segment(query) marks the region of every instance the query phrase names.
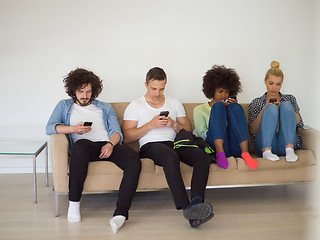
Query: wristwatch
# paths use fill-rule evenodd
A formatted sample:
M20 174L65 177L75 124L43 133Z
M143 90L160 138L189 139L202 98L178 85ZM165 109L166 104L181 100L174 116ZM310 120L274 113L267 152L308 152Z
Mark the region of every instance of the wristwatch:
M114 144L112 142L108 141L107 142L106 144L110 144L113 148L114 146Z

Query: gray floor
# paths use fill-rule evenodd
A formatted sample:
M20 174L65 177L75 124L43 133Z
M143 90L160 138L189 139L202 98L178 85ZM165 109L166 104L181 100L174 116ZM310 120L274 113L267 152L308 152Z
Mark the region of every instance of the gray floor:
M182 215L181 211L175 210L170 191L148 192L138 192L135 196L129 219L116 235L111 232L108 222L113 213L117 197L116 193L84 195L81 201L82 223L69 223L66 218L68 200L66 195L61 195L59 199L60 207L60 217L54 217L54 197L52 189L52 181L50 177L50 187L45 187L44 174L39 174L38 181L38 203L33 205L33 195L32 174L11 174L9 175L0 175L0 239L114 239L185 239L206 239L215 240L222 239L253 240L288 239L293 240L312 239L310 233L313 222L318 216L313 206L310 195L314 188L314 184L305 183L290 185L242 188L216 189L207 190L206 201L213 204L215 216L212 220L196 229L192 229Z

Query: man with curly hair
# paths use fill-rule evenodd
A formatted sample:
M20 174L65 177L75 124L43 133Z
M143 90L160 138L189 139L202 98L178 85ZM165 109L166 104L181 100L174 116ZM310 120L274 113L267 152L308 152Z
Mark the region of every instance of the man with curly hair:
M80 200L83 189L83 185L87 175L88 165L90 161L111 161L124 171L124 173L119 190L117 206L110 223L113 232L116 233L128 217L128 212L130 208L133 197L137 187L141 166L140 158L136 152L128 146L121 144L123 137L115 112L110 104L96 100L103 88L102 81L93 72L79 68L67 74L63 81L65 85L66 93L72 98L61 100L56 106L46 126L46 131L48 135L57 134L66 134L69 144L70 163L69 170L69 197L68 222L81 222L80 209Z
M236 157L242 157L249 168L253 170L257 167L258 163L250 155L248 151L248 145L247 122L243 108L238 103L236 96L241 90L241 83L238 75L234 69L223 66L214 65L210 70L208 70L203 78L202 90L205 95L210 101L194 108L194 122L197 135L207 141L216 151L216 159L217 165L225 169L228 169L228 162L227 157L233 156Z

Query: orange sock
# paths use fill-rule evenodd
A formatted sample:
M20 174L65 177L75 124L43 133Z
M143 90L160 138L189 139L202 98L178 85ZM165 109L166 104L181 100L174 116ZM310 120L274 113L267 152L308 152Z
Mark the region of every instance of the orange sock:
M241 156L245 162L248 167L253 170L257 167L258 163L255 159L254 160L248 152L245 152L241 154Z

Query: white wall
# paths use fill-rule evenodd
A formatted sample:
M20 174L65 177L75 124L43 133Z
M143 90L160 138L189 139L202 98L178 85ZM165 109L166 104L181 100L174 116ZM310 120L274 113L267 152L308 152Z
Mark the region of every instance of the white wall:
M316 24L316 0L271 0L267 1L247 0L193 0L164 0L160 1L146 0L66 1L20 0L0 0L0 77L1 83L0 106L0 139L47 139L45 132L45 125L54 107L59 100L66 97L62 80L69 71L77 67L82 67L92 70L104 80L104 90L99 99L107 102L130 101L144 94L144 81L146 72L152 67L157 66L163 67L168 74L167 94L176 96L183 102L206 102L201 90L202 77L213 64L222 64L236 69L241 77L244 91L239 96L240 102L249 102L255 97L262 95L265 89L262 79L272 60L278 60L285 75L283 93L292 93L297 97L305 123L320 130L320 124L313 110L319 87L319 74L315 70L319 63L319 45L315 38L319 28ZM4 173L11 165L11 160L0 159L0 168Z

